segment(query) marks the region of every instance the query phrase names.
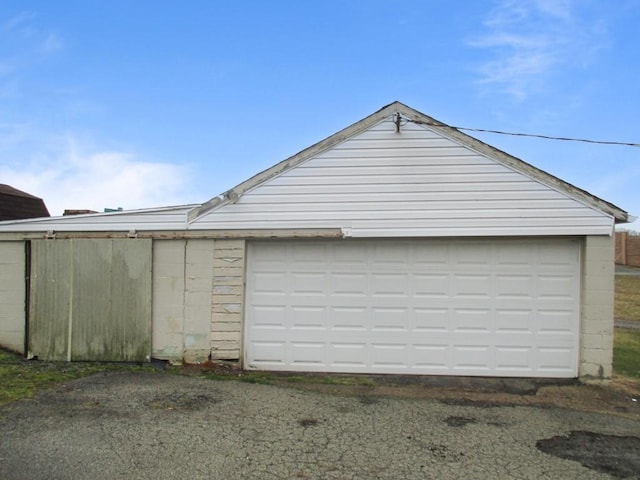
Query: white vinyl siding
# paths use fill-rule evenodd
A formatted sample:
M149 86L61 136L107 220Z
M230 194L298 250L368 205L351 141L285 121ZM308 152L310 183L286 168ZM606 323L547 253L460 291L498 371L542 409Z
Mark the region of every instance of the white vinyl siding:
M247 275L247 313L245 331L245 369L329 372L548 377L577 377L579 314L579 241L570 239L470 240L353 240L254 242L249 244Z
M403 125L401 134L395 133L395 125L389 121L383 121L360 134L263 183L241 196L237 202L221 206L193 222L189 229L258 229L341 228L354 237L533 235L611 234L613 218L587 206L564 194L500 163L416 124Z

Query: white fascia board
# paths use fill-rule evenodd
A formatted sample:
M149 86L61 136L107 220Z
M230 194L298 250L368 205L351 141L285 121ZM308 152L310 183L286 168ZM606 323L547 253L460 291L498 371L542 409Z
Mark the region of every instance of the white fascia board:
M188 204L188 205L161 207L100 213L26 219L4 221L0 222L0 232L29 232L54 230L63 231L67 229L75 231L86 230L86 225L90 225L89 230L94 231L102 230L106 231L113 230L116 225L118 230L126 230L132 228L138 228L135 223L127 223L127 217L133 217L148 214L154 214L158 215L163 213L184 214L184 221L179 222L171 221L167 228L171 229L180 228L185 228L186 222L186 216L189 211L198 206L198 204ZM155 226L154 230L159 229Z

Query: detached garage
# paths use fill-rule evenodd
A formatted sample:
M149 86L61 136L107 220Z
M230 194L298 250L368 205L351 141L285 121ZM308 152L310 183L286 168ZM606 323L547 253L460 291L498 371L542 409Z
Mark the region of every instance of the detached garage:
M324 372L575 378L608 378L611 374L613 319L613 224L629 221L627 212L408 107L396 102L203 204L126 212L0 223L0 261L12 265L0 278L0 295L7 298L50 298L54 288L32 280L34 273L48 270L30 251L37 242L65 242L87 238L97 241L120 239L117 275L134 284L123 293L138 291L136 309L116 309L103 321L117 325L137 324L135 342L110 338L109 329L97 329L105 339L93 338L92 349L103 353L120 351L114 341L143 356L145 337L150 343L150 356L175 361L235 360L247 369ZM0 320L0 344L14 348L23 333L26 354L37 355L52 314L28 304L28 317L14 308ZM135 277L126 273L127 246L147 252L148 276L138 269ZM81 344L93 327L73 338L74 321L61 323L78 352L92 351ZM23 251L27 283L16 277L16 253ZM76 256L69 261L86 273L88 260ZM83 286L82 296L101 295ZM127 319L127 310L135 311L135 319ZM120 282L112 274L109 285Z

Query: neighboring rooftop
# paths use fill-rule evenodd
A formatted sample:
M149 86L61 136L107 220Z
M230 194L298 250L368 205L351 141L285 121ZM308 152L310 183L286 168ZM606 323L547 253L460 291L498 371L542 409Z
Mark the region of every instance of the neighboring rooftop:
M0 221L44 217L49 217L50 215L44 201L40 198L5 184L0 184Z

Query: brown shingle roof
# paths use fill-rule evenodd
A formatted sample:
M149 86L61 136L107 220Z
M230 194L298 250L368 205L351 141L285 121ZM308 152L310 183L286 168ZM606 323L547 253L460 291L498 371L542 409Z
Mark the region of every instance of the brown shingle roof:
M50 215L43 200L35 196L5 184L0 184L0 221L42 217L49 217Z

